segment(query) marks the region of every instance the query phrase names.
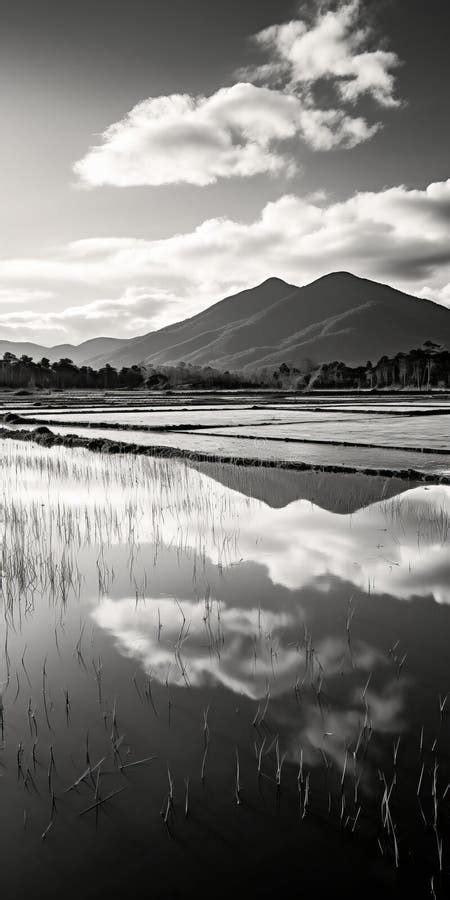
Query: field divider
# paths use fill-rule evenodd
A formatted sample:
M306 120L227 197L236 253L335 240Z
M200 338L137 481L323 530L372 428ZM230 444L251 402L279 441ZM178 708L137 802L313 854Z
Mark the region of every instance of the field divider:
M0 439L33 442L40 446L48 448L59 446L70 448L84 448L90 451L114 454L125 454L184 459L202 462L228 463L245 467L275 468L302 471L331 472L353 474L357 473L387 477L395 477L406 480L434 484L450 484L450 475L429 472L413 469L390 469L374 467L325 464L288 460L262 459L258 457L242 457L229 454L218 454L159 445L146 445L116 441L106 438L89 438L74 434L66 435L51 432L49 429L41 430L12 429L0 426Z

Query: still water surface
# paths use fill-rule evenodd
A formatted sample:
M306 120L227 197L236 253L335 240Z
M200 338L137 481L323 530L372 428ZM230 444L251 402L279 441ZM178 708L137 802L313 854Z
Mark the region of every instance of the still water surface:
M389 479L254 469L102 454L3 442L0 807L2 896L135 896L139 879L151 897L229 896L231 889L262 897L293 886L322 895L332 882L334 896L400 896L444 896L445 832L448 827L449 736L446 694L450 681L450 565L449 538L450 488L440 485L417 486Z

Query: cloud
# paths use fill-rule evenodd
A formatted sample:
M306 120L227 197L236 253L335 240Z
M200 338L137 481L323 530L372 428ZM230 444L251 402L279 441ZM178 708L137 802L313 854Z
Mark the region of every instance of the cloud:
M32 303L50 299L54 295L49 291L28 289L28 288L10 288L0 288L0 304L2 307L7 306L14 306L18 304L28 303Z
M98 335L115 331L122 336L133 336L137 333L147 331L161 326L170 306L175 300L168 291L150 291L143 289L127 288L119 297L111 299L101 299L76 306L70 306L59 312L40 312L29 309L0 313L0 330L11 332L10 337L14 339L26 332L30 332L29 337L39 334L57 339L83 340L92 336L92 332ZM30 299L26 294L31 293L24 290L24 302ZM46 296L53 296L48 292L34 292Z
M229 218L208 219L192 231L160 240L128 238L93 238L69 243L47 259L19 258L0 261L0 288L34 285L33 290L58 287L61 294L69 288L82 298L86 290L102 292L87 303L78 302L61 311L38 314L24 310L0 315L2 328L27 327L34 330L64 327L68 333L122 335L142 332L194 314L222 297L276 275L291 283L303 284L329 271L344 269L389 283L406 291L448 303L450 275L450 179L419 190L400 185L377 192L359 192L338 203L323 195L307 196L288 194L265 205L257 219L246 224Z
M113 185L119 187L188 183L199 187L215 183L219 178L246 177L262 174L291 176L298 167L291 154L279 148L289 139L300 138L315 149L328 150L339 146L350 148L370 138L379 126L368 126L363 118L350 116L341 110L314 110L306 108L301 100L295 95L247 83L240 83L220 89L209 97L174 94L170 96L149 98L136 106L121 120L110 126L102 136L102 143L91 148L85 156L75 164L74 171L86 186Z
M297 169L295 138L316 150L327 151L337 147L352 148L372 137L381 128L380 123L369 124L364 117L344 109L345 105L353 106L365 95L370 95L382 108L400 105L394 96L394 77L391 71L400 63L395 53L380 49L369 50L371 31L360 26L360 3L352 0L333 10L319 11L311 22L301 19L269 27L253 38L269 59L259 67L241 70L242 81L230 86L224 86L208 97L176 94L148 98L136 105L120 120L109 126L101 136L101 142L91 148L73 167L83 186L94 187L108 185L123 187L146 185L152 186L186 183L198 186L211 185L221 178L248 177L260 174L291 176ZM337 107L328 108L318 95L323 81L330 82L335 89Z
M300 88L307 92L318 82L324 80L332 83L341 102L354 103L364 95L369 95L379 106L394 107L400 105L394 94L394 76L392 72L399 64L399 58L394 52L378 49L369 49L372 33L370 28L361 26L361 3L357 0L350 0L333 10L320 8L311 22L299 19L283 24L270 26L257 34L255 40L259 48L269 56L269 61L252 71L255 78L287 80L292 90Z
M314 150L328 151L338 146L350 149L370 139L380 128L379 122L369 126L363 117L353 117L346 114L341 110L331 109L321 109L308 106L303 108L300 116L301 130L303 138Z
M221 177L242 176L293 170L294 164L286 157L273 150L273 141L282 141L295 135L299 112L296 98L249 84L239 84L224 88L209 97L192 97L186 94L148 98L136 106L120 121L110 126L102 136L102 144L92 148L84 158L75 164L75 171L84 183L93 186L112 184L122 187L136 185L157 185L185 182L200 186L211 184Z
M450 280L448 283L439 288L434 289L428 285L424 285L419 294L424 297L435 301L445 306L450 307Z

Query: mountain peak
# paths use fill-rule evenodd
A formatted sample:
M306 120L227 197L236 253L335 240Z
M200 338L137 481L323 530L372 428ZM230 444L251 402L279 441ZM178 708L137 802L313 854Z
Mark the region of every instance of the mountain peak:
M283 285L287 287L291 287L285 280L280 278L276 276L270 276L258 285L257 287L260 287L274 285Z
M356 275L350 272L343 270L336 271L330 272L314 280L314 284L319 282L330 281L341 281L345 280L354 281L363 281L367 280Z

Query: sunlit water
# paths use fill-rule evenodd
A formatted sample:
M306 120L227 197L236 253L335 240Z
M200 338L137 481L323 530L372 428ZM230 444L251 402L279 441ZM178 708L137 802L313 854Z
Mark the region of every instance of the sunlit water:
M449 738L446 693L449 685L450 565L449 540L450 487L414 486L360 476L297 474L220 466L189 467L182 462L44 448L7 441L3 443L0 805L3 896L36 896L134 896L140 878L151 897L229 896L230 889L268 897L297 880L304 890L326 891L332 878L334 896L381 895L444 896L445 830L448 825Z

